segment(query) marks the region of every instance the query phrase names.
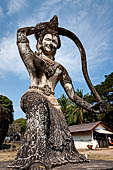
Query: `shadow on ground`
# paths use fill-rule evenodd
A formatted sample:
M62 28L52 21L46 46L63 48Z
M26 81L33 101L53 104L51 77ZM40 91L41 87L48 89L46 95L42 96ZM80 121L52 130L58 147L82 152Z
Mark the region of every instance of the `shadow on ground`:
M0 150L6 149L10 149L11 148L11 144L2 144L0 148Z

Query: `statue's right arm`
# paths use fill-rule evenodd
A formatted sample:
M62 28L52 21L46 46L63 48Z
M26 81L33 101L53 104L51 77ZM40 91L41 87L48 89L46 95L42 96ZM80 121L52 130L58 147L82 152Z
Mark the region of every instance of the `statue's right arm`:
M17 44L19 51L21 57L28 70L33 66L33 57L34 53L33 52L30 48L29 43L29 41L27 37L28 36L32 34L36 33L36 31L37 31L35 27L23 27L25 28L20 28L17 32Z

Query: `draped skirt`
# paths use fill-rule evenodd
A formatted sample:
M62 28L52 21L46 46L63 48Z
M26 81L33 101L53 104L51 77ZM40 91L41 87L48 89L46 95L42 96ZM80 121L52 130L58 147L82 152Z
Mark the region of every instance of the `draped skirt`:
M76 149L74 145L74 142L65 119L65 117L61 110L54 107L47 99L47 98L37 92L28 92L22 97L21 102L21 107L24 112L25 112L27 119L27 127L24 139L24 142L22 146L18 152L16 157L15 159L9 167L11 167L17 169L27 170L33 163L40 163L46 167L46 169L50 169L56 166L62 165L68 163L76 163L83 162L87 161L87 160L84 155L81 155Z

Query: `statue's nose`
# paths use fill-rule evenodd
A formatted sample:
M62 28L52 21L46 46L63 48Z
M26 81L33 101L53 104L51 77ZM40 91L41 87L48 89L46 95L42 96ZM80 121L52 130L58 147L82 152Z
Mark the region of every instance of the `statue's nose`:
M53 44L52 43L49 45L51 50L54 48Z

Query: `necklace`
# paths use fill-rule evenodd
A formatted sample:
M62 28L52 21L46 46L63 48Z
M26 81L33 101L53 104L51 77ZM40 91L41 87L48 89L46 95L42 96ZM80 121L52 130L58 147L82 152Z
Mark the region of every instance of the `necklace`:
M49 63L50 65L54 65L55 63L56 62L52 60L44 55L41 54L43 53L37 52L39 53L35 52L35 55L43 61L45 61Z

